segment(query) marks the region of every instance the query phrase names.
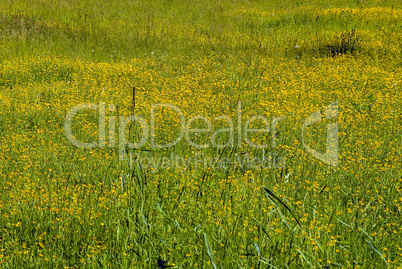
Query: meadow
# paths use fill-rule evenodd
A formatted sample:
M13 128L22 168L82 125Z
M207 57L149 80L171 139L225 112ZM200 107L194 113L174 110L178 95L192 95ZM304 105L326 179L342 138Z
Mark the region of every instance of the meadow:
M148 1L4 0L0 2L0 268L324 268L402 268L402 4L400 0L282 1L262 1L210 0L200 1L152 0ZM76 146L67 133L69 127L77 142L94 144L85 148ZM71 109L86 103L86 109L77 110L68 122Z

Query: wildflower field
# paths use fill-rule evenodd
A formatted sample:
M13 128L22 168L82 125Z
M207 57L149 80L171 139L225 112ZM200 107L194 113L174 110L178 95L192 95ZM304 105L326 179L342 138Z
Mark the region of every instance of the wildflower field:
M216 0L194 1L160 0L138 1L54 0L44 1L0 0L0 268L349 268L402 268L402 2L398 0L284 1L254 1Z

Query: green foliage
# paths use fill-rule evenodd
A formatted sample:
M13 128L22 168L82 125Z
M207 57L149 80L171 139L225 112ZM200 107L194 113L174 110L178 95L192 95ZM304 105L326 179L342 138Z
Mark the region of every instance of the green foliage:
M402 134L402 84L401 1L314 1L189 1L167 0L137 1L79 1L75 0L35 1L14 0L0 2L0 268L394 268L400 268L402 259L401 230L402 197L401 152ZM176 146L165 149L153 148L150 139L141 147L133 150L123 147L131 159L119 161L119 119L135 114L151 123L151 105L161 103L174 105L182 110L187 124L192 117L202 115L211 121L211 131L223 131L215 138L208 132L185 134ZM105 105L105 146L91 149L76 148L66 137L65 126L66 114L77 104ZM79 141L100 143L99 110L84 109L74 116L72 131ZM176 139L181 126L176 112L160 108L156 113L155 143L167 143ZM327 125L339 123L339 165L331 166L309 154L302 142L321 153L327 150ZM256 114L266 117L269 124L257 119L251 122L249 127L270 129L265 133L248 133L255 143L269 145L265 150L254 148L245 142L245 133L236 130ZM235 130L232 147L197 149L189 145L188 138L197 144L211 144L212 138L221 146L230 139L230 122ZM142 124L138 121L127 125L124 135L132 144L141 140ZM335 118L326 117L326 105L338 100L340 114ZM310 115L319 112L321 121L304 129L303 124ZM192 121L191 128L209 129L205 120ZM246 162L250 159L256 162L265 158L269 161L265 167Z

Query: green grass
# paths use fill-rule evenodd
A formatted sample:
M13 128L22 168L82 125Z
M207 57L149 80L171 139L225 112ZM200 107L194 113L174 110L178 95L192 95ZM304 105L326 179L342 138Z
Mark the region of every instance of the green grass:
M401 1L219 1L67 1L16 1L0 2L0 268L171 268L402 268L401 220L402 204L402 149L402 77ZM136 163L119 159L119 117L140 116L150 125L152 104L172 104L182 111L187 123L194 116L205 116L211 123L211 132L188 135L197 145L215 141L220 145L226 144L231 136L227 129L233 124L233 147L198 149L190 146L185 135L177 145L164 149L153 147L149 138L141 148L127 151L141 160ZM105 104L105 147L89 149L76 148L67 138L65 132L66 115L72 107L84 103ZM72 130L77 139L84 142L99 141L99 110L82 110L74 116ZM155 143L169 143L176 139L182 125L174 111L156 109ZM286 116L277 122L274 143L273 132L249 134L255 144L269 144L266 150L252 148L238 133L240 102L242 128L252 116L265 116L271 128L274 120ZM338 123L339 165L331 166L309 154L302 142L322 153L326 150L328 123ZM124 135L133 144L141 139L141 125L136 122L128 125ZM335 101L339 103L338 117L325 120L325 107ZM304 120L319 110L323 120L306 128L302 136ZM190 128L209 129L204 119L191 122ZM252 157L254 161L268 157L265 168L246 161ZM266 128L264 121L257 120L250 122L250 128ZM109 140L110 121L115 128L113 138ZM221 162L236 160L231 166ZM214 138L211 133L220 130Z

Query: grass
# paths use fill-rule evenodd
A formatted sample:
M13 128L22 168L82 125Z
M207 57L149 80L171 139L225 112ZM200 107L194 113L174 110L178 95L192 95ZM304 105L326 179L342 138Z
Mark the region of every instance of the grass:
M401 1L273 1L108 1L30 1L18 0L0 3L0 256L0 268L402 268L401 220L402 204L402 132L402 66ZM189 129L207 129L210 121L210 132L189 132L173 147L161 148L151 145L151 135L139 149L126 149L129 159L119 160L119 149L124 137L131 143L140 143L146 124L150 135L152 119L155 124L153 145L174 143L182 127L177 112L171 109L156 107L152 118L151 110L155 104L170 104L180 110ZM82 142L99 142L99 114L105 106L105 144L91 149L76 148L67 138L65 131L66 116L73 107L84 103L95 104L97 110L79 110L72 122L72 133ZM327 145L327 125L338 123L339 164L335 166L326 164L308 152L303 143L323 154ZM242 129L270 127L266 133L248 133L249 142L238 133L239 123ZM338 116L325 119L325 107L337 100L339 106ZM126 132L119 132L119 121L134 114L144 119L127 124ZM322 120L303 129L304 120L319 110ZM189 142L209 146L205 148L192 147ZM249 144L268 145L264 151ZM268 124L260 117L248 122L254 116L265 116Z

